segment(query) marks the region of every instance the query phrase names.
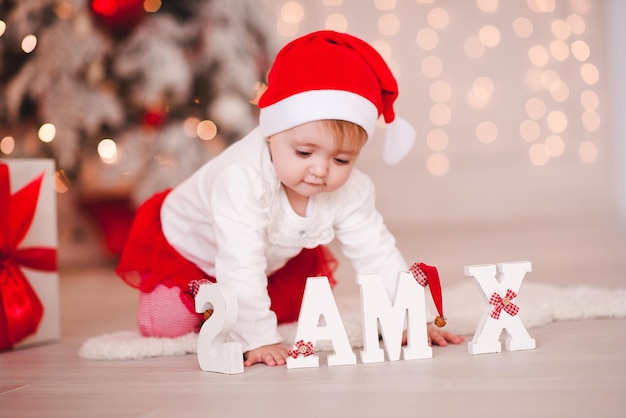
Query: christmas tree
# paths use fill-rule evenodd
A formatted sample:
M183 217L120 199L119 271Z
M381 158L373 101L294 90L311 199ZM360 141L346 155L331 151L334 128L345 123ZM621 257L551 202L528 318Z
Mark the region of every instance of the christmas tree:
M108 199L121 199L135 206L156 191L175 185L203 163L249 131L256 123L255 105L250 104L256 83L262 82L278 47L272 37L273 23L262 2L241 0L0 0L0 157L53 157L57 164L57 183L101 209Z

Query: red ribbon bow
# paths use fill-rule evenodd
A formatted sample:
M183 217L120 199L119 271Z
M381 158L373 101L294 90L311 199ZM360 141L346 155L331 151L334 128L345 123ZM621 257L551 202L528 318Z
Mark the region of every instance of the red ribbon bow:
M43 315L43 306L20 267L44 271L57 271L56 249L41 247L17 248L28 232L34 217L44 172L35 179L11 196L9 169L7 164L0 164L0 350L12 347L17 342L36 331Z
M189 293L195 298L200 289L201 285L206 284L213 284L207 279L200 279L198 280L191 280L188 284L188 293Z
M302 340L300 340L295 343L295 349L287 351L291 357L296 358L300 356L306 357L314 354L314 347L312 342L305 342Z
M499 319L501 311L504 309L509 315L514 316L519 312L519 307L511 301L517 297L516 293L510 289L508 289L504 298L503 298L498 294L494 292L490 298L489 303L494 306L490 315L493 319Z

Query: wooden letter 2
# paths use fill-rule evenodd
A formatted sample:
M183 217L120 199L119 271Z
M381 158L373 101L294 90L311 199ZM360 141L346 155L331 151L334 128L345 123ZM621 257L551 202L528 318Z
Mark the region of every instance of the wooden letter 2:
M215 310L211 317L205 321L199 333L198 340L197 355L199 364L202 370L227 374L243 373L243 356L241 342L224 342L226 337L233 327L237 319L238 311L237 299L233 292L224 284L214 283L216 284L201 284L195 298L195 304L196 312L202 313L209 309Z

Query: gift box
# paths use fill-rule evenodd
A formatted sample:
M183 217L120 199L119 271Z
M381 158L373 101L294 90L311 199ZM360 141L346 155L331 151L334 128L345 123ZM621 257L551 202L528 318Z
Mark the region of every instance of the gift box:
M54 161L49 159L0 159L0 350L22 347L58 339L60 335L59 280L57 265L57 221L56 198L54 187Z

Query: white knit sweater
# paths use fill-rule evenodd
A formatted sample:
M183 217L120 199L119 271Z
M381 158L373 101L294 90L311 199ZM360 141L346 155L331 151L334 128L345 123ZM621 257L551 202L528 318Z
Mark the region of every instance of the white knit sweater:
M163 231L169 243L183 255L221 283L227 283L238 297L239 316L230 338L242 343L244 351L282 341L277 329L276 317L270 309L270 301L267 291L267 276L281 267L304 248L312 248L338 239L345 255L352 263L357 273L377 273L382 274L389 297L394 293L398 272L407 270L407 264L396 247L395 240L384 224L381 216L375 208L375 193L373 184L367 176L355 168L346 184L335 192L319 194L310 199L308 216L302 217L294 212L274 171L266 141L257 128L210 161L172 191L165 200L161 214Z

